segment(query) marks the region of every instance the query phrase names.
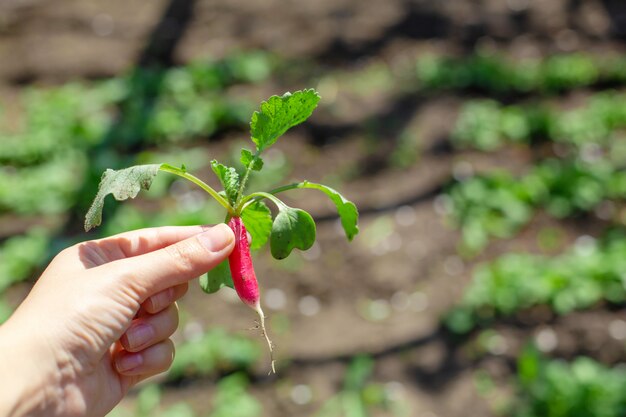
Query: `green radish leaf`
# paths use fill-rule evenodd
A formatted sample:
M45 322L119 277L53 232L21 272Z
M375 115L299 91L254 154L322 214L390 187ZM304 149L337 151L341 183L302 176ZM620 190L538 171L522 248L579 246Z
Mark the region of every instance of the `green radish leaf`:
M261 104L260 110L253 113L250 124L252 141L256 144L258 151L262 151L270 146L283 134L290 128L303 122L310 116L320 100L319 94L313 89L308 89L292 93L287 93L282 96L273 96Z
M234 288L228 260L225 260L204 275L200 276L199 282L202 289L207 293L211 294L216 292L225 286L232 288Z
M114 198L119 201L131 198L135 198L141 189L148 190L159 170L162 164L151 164L149 165L140 165L118 170L107 169L104 173L101 179L98 191L91 206L86 215L84 227L87 231L101 224L102 218L102 210L105 198L108 194L113 194Z
M262 202L258 201L248 206L241 214L241 217L247 230L250 234L252 238L250 247L255 250L261 248L267 241L270 235L272 228L272 218L270 209Z
M281 206L280 210L273 223L270 238L270 245L272 256L277 259L283 259L287 257L294 248L305 250L309 249L315 241L316 229L314 221L310 214L303 210L286 206Z
M345 198L337 191L330 187L320 184L304 181L299 188L307 188L316 189L323 192L332 200L336 207L344 230L349 241L351 241L359 233L358 222L358 218L359 216L357 208L355 204Z
M242 149L241 153L241 157L240 161L244 167L248 167L252 162L251 169L259 172L263 167L264 161L260 157L256 156L250 151L247 149Z
M211 161L211 166L213 170L220 180L230 203L233 204L235 203L239 189L240 183L239 176L235 168L228 167L220 163L215 160Z

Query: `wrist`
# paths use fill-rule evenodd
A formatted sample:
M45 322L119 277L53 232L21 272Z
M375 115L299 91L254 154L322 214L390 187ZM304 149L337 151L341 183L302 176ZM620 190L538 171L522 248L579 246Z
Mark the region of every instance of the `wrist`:
M54 363L46 359L45 346L33 335L37 332L33 329L28 329L21 326L12 318L0 327L0 352L2 353L0 369L0 416L18 417L27 416L48 416L53 415L56 408L54 402L56 396L55 391L59 385Z

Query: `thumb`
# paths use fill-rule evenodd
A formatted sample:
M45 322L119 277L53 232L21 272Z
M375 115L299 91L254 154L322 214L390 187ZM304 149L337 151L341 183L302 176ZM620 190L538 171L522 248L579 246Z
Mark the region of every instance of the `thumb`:
M113 274L119 279L121 285L130 290L138 297L137 301L142 302L150 296L167 288L186 282L199 276L214 268L225 259L226 259L233 249L235 237L231 229L225 224L219 224L204 232L161 249L142 255L115 261L106 265L114 270Z

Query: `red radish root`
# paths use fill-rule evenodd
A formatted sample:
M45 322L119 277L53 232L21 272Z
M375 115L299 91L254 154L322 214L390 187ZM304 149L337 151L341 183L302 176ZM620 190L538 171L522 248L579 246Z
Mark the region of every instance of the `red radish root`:
M237 293L242 301L256 311L259 317L261 329L269 347L272 372L275 372L275 361L273 357L273 344L268 336L265 325L265 317L262 309L260 305L260 295L258 283L252 262L246 227L240 217L232 217L228 224L235 234L235 246L229 258L229 265L234 286Z

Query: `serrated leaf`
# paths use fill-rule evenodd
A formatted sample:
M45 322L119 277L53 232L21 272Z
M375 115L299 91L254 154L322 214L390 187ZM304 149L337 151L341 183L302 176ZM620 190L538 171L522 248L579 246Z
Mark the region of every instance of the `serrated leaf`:
M264 161L260 157L256 156L250 151L247 149L242 149L241 153L241 157L240 161L244 167L248 167L252 162L251 169L259 172L263 167Z
M239 189L240 183L239 176L235 168L228 167L220 163L215 160L210 162L212 169L218 177L231 204L235 203Z
M141 189L148 190L159 170L162 164L151 164L149 165L140 165L118 170L107 169L104 173L101 179L98 191L91 206L88 211L85 218L85 230L87 231L101 224L102 218L102 209L106 195L112 194L116 200L120 201L135 197Z
M282 206L273 223L270 238L270 245L272 256L277 259L284 259L289 255L294 248L305 250L309 249L315 241L316 229L314 221L310 214L303 210L286 206Z
M262 202L258 201L250 205L242 212L241 217L247 230L250 234L252 238L250 248L255 250L261 248L267 241L270 235L272 228L272 218L270 209Z
M208 272L200 277L199 282L202 289L207 293L211 294L216 292L225 286L232 288L234 288L228 260L225 260Z
M259 111L255 111L252 116L250 124L252 141L257 145L257 150L262 151L270 146L283 134L290 128L303 122L310 116L320 100L319 94L313 89L308 89L292 93L287 93L282 96L272 96L266 101L262 103Z
M355 204L343 197L339 192L332 188L321 184L306 181L302 183L300 188L309 188L316 189L323 192L332 200L336 207L344 230L349 241L351 241L359 232L358 223L358 218L359 216L357 208Z

